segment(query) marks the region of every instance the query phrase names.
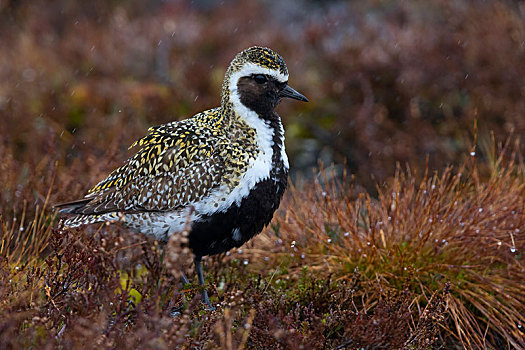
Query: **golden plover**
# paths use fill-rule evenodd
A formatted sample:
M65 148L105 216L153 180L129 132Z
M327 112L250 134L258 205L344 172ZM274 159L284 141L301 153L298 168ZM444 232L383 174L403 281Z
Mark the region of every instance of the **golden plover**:
M274 110L284 96L306 102L306 98L288 85L288 70L282 57L270 49L262 47L251 47L239 53L230 64L223 81L221 106L199 113L188 119L150 128L149 133L129 147L138 147L138 151L121 166L92 188L83 199L57 205L61 213L69 214L64 225L71 227L94 223L122 220L123 224L133 230L166 242L170 234L178 234L190 221L189 245L195 256L194 263L200 285L204 284L201 262L203 256L221 253L243 244L263 229L271 220L286 189L289 165L284 143L284 131L280 116ZM212 309L205 289L202 300Z

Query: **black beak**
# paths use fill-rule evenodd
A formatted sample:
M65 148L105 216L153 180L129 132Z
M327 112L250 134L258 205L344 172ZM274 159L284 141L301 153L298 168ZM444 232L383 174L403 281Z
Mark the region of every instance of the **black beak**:
M279 92L279 97L286 97L294 99L301 101L308 102L308 99L303 95L294 89L287 85Z

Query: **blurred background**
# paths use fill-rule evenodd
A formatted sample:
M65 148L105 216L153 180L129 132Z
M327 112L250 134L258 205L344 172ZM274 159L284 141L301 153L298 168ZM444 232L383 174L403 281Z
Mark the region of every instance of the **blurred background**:
M376 182L388 181L393 175L397 163L422 171L427 161L431 169L439 170L448 164L457 164L469 155L472 146L475 114L479 119L477 158L479 162L491 162L492 131L496 142L503 142L511 135L523 135L525 127L525 1L323 1L305 0L284 2L276 0L244 1L119 1L115 0L69 1L0 1L0 211L7 216L21 211L23 201L39 204L51 186L51 202L76 198L132 154L126 149L151 126L185 118L219 104L221 84L227 66L236 53L252 45L268 46L280 53L288 64L291 85L310 99L309 104L286 100L277 109L283 117L287 132L286 142L294 177L302 172L308 178L319 160L338 169L346 165L355 176L358 185L374 192Z

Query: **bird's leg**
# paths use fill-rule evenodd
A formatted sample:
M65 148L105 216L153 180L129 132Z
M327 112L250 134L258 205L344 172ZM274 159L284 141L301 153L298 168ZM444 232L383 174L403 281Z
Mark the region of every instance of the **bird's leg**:
M188 284L190 284L190 282L186 275L185 274L182 268L181 269L181 277L182 287L184 290L184 286ZM183 303L186 303L186 300L184 292L183 291L182 296Z
M181 293L182 300L182 304L178 306L173 306L170 313L170 317L175 317L180 316L182 310L184 306L185 303L186 305L186 300L184 292ZM181 271L181 275L180 279L182 284L182 289L186 285L190 283L190 282L185 274L183 269L181 268L180 273Z
M198 280L200 286L203 286L202 297L202 302L203 302L208 306L209 310L215 310L210 301L208 295L206 288L204 287L205 283L203 275L201 263L202 259L202 257L195 257L194 260L195 269L197 274Z
M181 270L181 281L183 284L183 286L190 283L187 277L182 269Z

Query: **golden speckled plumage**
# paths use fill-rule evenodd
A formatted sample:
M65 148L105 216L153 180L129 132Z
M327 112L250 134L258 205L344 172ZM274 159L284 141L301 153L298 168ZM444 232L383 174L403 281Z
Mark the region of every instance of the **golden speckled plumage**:
M220 195L215 195L217 201L224 201L227 196L239 183L250 164L259 156L262 151L257 142L256 130L252 127L236 112L230 97L230 77L248 64L275 71L287 78L288 72L285 62L278 54L267 48L253 47L243 51L236 56L229 66L223 83L221 107L212 109L199 113L188 119L150 128L148 134L134 143L130 148L138 148L136 153L106 178L90 189L84 200L77 201L80 205L62 209L64 213L77 214L64 222L69 226L76 226L101 221L111 221L119 219L126 221L133 227L133 221L142 216L137 214L154 212L179 211L208 197L218 189L223 189Z
M255 142L255 132L240 119L221 116L220 107L200 113L189 119L150 128L149 134L134 143L130 148L140 147L135 155L90 190L88 196L94 198L85 208L86 214L93 211L99 213L124 210L129 212L159 210L172 210L183 207L208 195L211 190L224 184L230 189L234 188L247 167L250 160L257 156L257 148ZM226 126L223 122L232 118Z

